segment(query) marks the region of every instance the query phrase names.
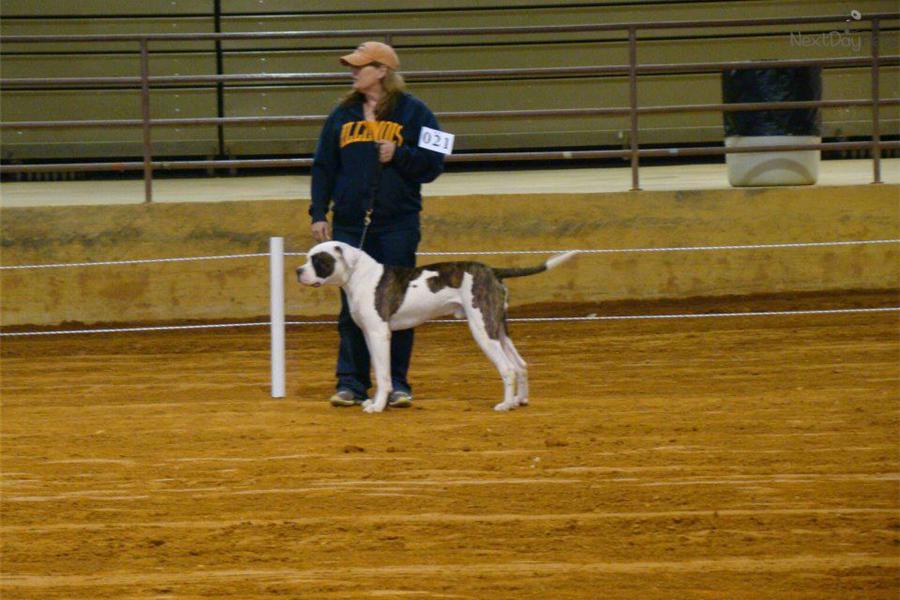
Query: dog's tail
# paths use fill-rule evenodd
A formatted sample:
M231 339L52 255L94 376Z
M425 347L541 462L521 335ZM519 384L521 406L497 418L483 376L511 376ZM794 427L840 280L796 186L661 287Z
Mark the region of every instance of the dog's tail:
M502 279L527 276L544 272L553 268L575 256L579 252L575 251L569 251L552 257L539 266L522 268L491 268L498 279Z

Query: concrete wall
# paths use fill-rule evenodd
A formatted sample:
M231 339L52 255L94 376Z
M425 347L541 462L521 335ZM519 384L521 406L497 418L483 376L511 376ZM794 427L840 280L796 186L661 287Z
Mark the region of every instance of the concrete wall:
M421 251L662 247L900 238L899 185L845 186L678 192L428 197ZM676 253L585 255L551 273L510 282L512 306L542 302L603 301L847 289L891 289L900 287L898 244L845 247ZM219 203L2 209L2 263L6 265L266 252L270 235L285 235L288 251L304 251L311 245L306 215L306 200ZM0 272L3 325L157 321L255 318L268 313L266 258ZM290 273L303 257L287 258L288 315L319 316L337 313L337 289L299 289ZM496 265L525 265L542 257L493 256L485 260ZM454 259L426 257L419 264Z

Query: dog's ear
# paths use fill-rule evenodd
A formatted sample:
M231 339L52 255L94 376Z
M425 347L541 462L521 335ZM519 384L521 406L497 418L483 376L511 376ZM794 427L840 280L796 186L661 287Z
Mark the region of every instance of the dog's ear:
M335 252L338 259L343 261L349 270L353 270L359 257L359 253L353 248L349 246L345 248L339 246L335 246Z

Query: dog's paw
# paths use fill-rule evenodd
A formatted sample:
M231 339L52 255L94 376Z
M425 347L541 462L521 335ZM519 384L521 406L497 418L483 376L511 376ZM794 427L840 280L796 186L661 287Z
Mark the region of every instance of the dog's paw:
M386 402L380 405L373 399L368 399L362 403L363 410L367 413L378 413L383 412L386 406Z
M529 399L527 398L522 398L518 400L518 406L528 406L529 404Z
M500 412L506 412L516 408L519 404L509 404L505 402L502 402L494 406L494 410Z

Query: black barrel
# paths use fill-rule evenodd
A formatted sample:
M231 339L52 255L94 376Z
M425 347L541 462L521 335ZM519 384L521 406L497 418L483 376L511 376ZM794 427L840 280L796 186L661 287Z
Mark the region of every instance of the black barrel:
M770 68L731 70L723 72L722 91L724 104L757 102L820 101L822 94L822 67L795 67L791 68ZM725 136L782 136L786 135L821 136L821 112L819 108L808 109L746 111L732 111L724 113Z

